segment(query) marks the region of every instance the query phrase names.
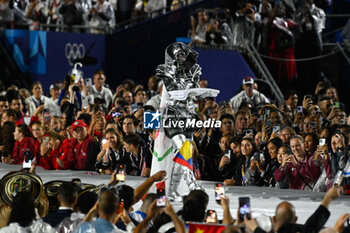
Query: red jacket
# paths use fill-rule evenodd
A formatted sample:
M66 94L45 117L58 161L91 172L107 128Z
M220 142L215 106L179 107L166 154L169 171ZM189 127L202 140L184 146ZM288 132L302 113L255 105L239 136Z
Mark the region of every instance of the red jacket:
M73 145L75 157L74 162L74 168L78 170L85 170L85 165L87 158L89 150L90 144L94 143L94 141L92 137L91 136L87 136L83 141L83 142L79 144L79 143L76 139L72 139L70 140L72 145Z
M59 148L51 151L49 155L44 157L40 157L40 165L45 169L49 170L53 169L58 170L63 170L73 168L74 160L74 149L69 139L65 139L61 144ZM57 159L59 159L63 162L64 166L62 167L58 165Z
M39 158L40 154L40 149L41 143L38 139L34 139L35 144L34 145L34 151L35 149L34 153L37 158ZM39 162L38 159L37 161Z
M24 155L22 155L26 152L29 152L32 157L34 158L35 154L35 143L33 138L31 137L25 137L20 141L16 141L13 150L12 155L13 163L16 164L22 164L24 159Z
M320 170L319 168L313 159L313 155L306 155L304 159L303 160L298 162L298 166L295 166L291 163L287 163L285 167L282 168L282 166L277 169L274 173L274 177L277 182L283 182L286 177L289 176L289 183L290 189L296 189L303 190L307 185L304 183L306 182L311 186L316 182L320 174Z
M103 137L103 133L99 132L95 130L94 129L93 138L96 140L94 141L100 142L101 142L101 141Z

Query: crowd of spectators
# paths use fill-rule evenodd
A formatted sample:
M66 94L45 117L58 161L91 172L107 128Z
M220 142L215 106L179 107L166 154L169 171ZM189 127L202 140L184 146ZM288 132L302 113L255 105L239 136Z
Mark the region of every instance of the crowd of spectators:
M194 133L193 144L193 171L197 180L208 180L222 183L226 186L265 186L277 189L294 189L327 192L320 206L304 225L295 225L296 217L293 205L285 201L277 206L274 221L276 232L319 232L329 216L328 204L339 195L340 188L345 193L349 193L350 178L339 176L349 165L349 148L350 121L343 102L338 97L337 89L327 82L319 82L314 91L303 96L292 90L284 91L284 103L279 105L270 97L260 92L257 84L252 77L243 77L242 82L242 91L233 96L230 100L218 103L212 98L198 99L196 105L199 119L205 120L211 118L221 121L221 128L197 128ZM49 97L44 95L42 85L36 81L29 90L12 85L2 91L0 97L0 147L2 164L23 164L31 161L33 165L52 170L88 170L102 174L112 174L112 179L121 166L128 175L149 177L142 189L164 178L165 171L150 177L156 130L143 128L143 112L159 110L163 83L154 76L149 78L147 88L136 84L130 79L125 80L114 91L109 88L104 72L100 70L95 73L91 84L82 78L67 76L64 81L50 85ZM205 221L208 196L204 191L193 191L185 198L182 212L176 214L167 200L164 214L154 200L158 196L151 194L138 214L131 211L133 201L131 193L141 199L140 189L126 188L124 197L117 196L110 187L108 192L100 192L96 206L83 204L84 212L75 213L78 200L75 196L78 192L70 185L61 186L71 191L59 192L60 208L46 216L40 211L42 220L32 211L37 204L25 193L16 196L13 201L13 208L8 221L0 232L17 232L21 229L44 229L48 232L66 225L72 226L71 231L84 232L94 228L96 232L109 230L135 232L157 232L167 222L166 229L173 228L173 232L184 232L184 221ZM228 197L222 197L221 204L224 213L223 224L243 225L251 232L265 232L255 220L231 218ZM335 227L322 232L347 232L344 223L349 218L349 214L341 216ZM210 87L209 81L204 79L200 81L200 88ZM240 228L230 227L224 232L240 232ZM26 211L25 218L20 214L25 206ZM68 193L74 197L63 197ZM99 219L94 218L98 212Z
M350 124L348 115L345 110L345 105L338 97L337 89L326 82L320 82L314 92L302 96L290 89L284 93L285 102L279 106L274 104L274 100L260 92L253 78L245 77L242 81L242 91L227 101L217 103L214 98L199 99L196 104L199 119L204 120L211 118L221 120L221 128L196 128L193 140L193 171L197 179L222 182L226 185L248 185L320 191L324 192L336 183L345 187L349 191L350 179L345 177L341 182L339 175L345 168L349 158L349 144ZM128 175L149 176L152 165L152 158L156 129L143 129L143 116L145 111L155 111L159 109L163 83L153 76L149 79L147 88L136 84L131 80L126 80L113 91L107 86L105 74L101 70L94 73L92 85L88 86L83 78L73 81L70 75L61 83L56 83L50 86L50 98L43 95L42 85L38 82L33 83L31 90L21 89L11 85L0 97L1 130L0 147L2 163L21 164L25 161L32 160L38 165L46 169L71 169L97 171L104 174L109 174L122 164ZM208 87L208 80L200 80L200 87Z
M185 1L181 0L168 1L166 0L150 0L146 1L140 0L100 0L96 1L88 0L5 0L0 2L0 27L39 30L66 31L96 33L104 33L113 32L117 25L126 26L133 20L138 20L138 21L164 13L168 10L174 10L189 4L193 4L194 0Z
M219 46L227 46L245 50L248 43L254 45L258 52L263 55L270 72L280 86L285 87L298 78L306 85L315 86L321 77L321 64L320 59L311 59L321 55L323 50L322 31L325 29L326 19L325 11L328 7L321 1L308 0L302 1L291 1L269 0L256 1L252 0L241 0L231 4L231 8L199 9L195 16L191 17L191 35L192 43ZM293 59L304 59L311 58L309 61L297 62ZM325 9L320 8L321 4Z

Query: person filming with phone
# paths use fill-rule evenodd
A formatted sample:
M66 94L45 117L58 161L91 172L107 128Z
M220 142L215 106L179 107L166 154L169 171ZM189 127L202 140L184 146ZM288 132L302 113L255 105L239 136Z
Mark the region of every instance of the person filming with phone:
M289 175L289 188L293 189L306 190L312 190L313 186L320 174L320 170L316 163L313 159L313 156L306 153L304 146L304 139L299 135L295 135L290 139L290 144L293 154L283 157L282 163L280 167L275 171L274 175L276 182L280 182L284 180Z
M101 169L103 170L105 174L111 174L120 162L127 154L127 153L123 147L123 140L121 136L116 129L112 128L108 128L105 133L104 138L102 141L102 146L101 150L98 154L96 160L96 169Z

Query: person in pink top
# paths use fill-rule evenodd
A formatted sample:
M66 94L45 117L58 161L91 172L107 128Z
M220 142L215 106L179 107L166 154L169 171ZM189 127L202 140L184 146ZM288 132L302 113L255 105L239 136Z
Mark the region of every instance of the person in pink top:
M306 153L304 146L304 139L300 135L296 135L291 138L290 142L290 146L293 154L284 157L281 166L275 171L274 175L276 182L281 182L289 177L289 188L293 189L304 190L312 190L313 185L317 180L320 174L320 170L318 166L313 159L313 155Z

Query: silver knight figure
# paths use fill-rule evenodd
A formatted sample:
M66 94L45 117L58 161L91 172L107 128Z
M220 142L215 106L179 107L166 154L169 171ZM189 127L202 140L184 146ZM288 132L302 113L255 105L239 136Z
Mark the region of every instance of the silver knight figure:
M165 64L159 65L156 71L156 76L164 82L163 90L165 88L170 95L170 99L167 104L163 117L165 122L186 121L186 119L195 119L197 115L194 103L198 98L215 97L220 92L212 89L199 88L199 83L201 72L201 68L196 62L198 53L183 43L176 42L168 46L165 53ZM199 189L203 188L197 183L192 170L175 162L170 175L171 179L168 194L170 200L178 200L181 196L176 192L182 177L190 190ZM194 128L181 127L171 127L169 128L165 128L165 133L172 141L175 155L180 149L186 140L192 143Z

